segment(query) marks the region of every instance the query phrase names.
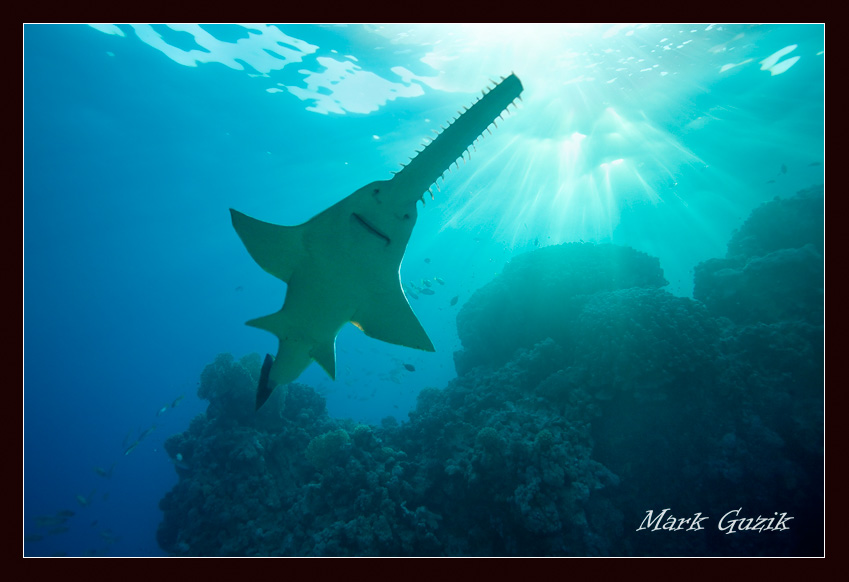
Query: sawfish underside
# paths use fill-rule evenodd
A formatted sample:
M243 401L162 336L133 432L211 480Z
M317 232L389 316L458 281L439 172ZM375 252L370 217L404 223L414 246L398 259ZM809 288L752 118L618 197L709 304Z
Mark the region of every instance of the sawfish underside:
M400 265L417 217L417 204L436 182L501 115L519 97L524 87L512 73L483 94L472 106L467 108L389 180L374 182L358 190L301 225L283 226L267 223L230 209L233 226L253 259L266 271L287 283L286 297L281 311L246 322L251 326L271 332L280 340L276 358L266 355L257 391L256 408L260 408L277 386L294 381L314 359L335 380L335 339L341 327L350 321L371 337L391 343L433 352L433 344L409 305L400 282Z

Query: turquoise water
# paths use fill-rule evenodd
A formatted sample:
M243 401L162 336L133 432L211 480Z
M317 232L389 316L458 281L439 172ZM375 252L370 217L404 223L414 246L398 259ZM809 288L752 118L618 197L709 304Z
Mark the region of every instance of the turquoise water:
M500 77L514 72L524 84L522 100L445 179L420 213L401 268L401 282L445 281L410 303L437 349L431 354L378 342L347 325L337 339L337 378L334 383L314 364L299 380L326 398L329 415L377 425L388 415L405 422L422 388L444 388L456 375L453 353L461 348L455 316L474 292L497 277L511 258L538 248L578 241L624 245L658 258L671 294L693 298L693 267L709 258L724 257L730 236L760 204L824 182L824 25L655 25L132 25L26 25L24 40L24 535L44 538L24 543L24 555L166 555L154 536L162 515L157 502L178 482L173 461L162 447L168 436L184 431L208 403L196 397L201 371L220 354L276 353L274 337L243 322L280 309L286 286L264 272L248 256L230 224L229 207L269 222L299 224L367 183L389 177L431 134ZM75 512L64 521L55 517L63 509Z

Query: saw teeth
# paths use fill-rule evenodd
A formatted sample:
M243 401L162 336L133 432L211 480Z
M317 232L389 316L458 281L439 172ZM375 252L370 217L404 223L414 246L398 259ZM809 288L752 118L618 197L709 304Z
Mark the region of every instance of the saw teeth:
M420 147L406 164L400 164L402 170L408 167L413 168L409 164L419 155L424 153L427 148L435 143L443 133L450 130L453 136L457 129L452 127L464 114L473 110L474 106L485 98L491 92L498 88L501 83L509 78L505 76L500 76L500 81L496 81L491 78L488 79L490 84L485 86L479 95L474 96L471 105L461 105L461 109L456 110L456 114L439 126L439 131L431 129L435 137L426 137ZM463 159L464 165L471 160L472 152L477 152L476 143L489 135L493 134L491 127L498 128L497 122L506 120L505 114L513 113L509 108L510 104L518 109L517 101L523 101L522 96L518 94L514 99L506 104L502 101L502 110L498 112L493 111L489 114L494 116L489 125L485 126L486 132L481 131L480 135L474 138L454 161L454 169L459 170L459 160ZM432 186L436 186L437 191L441 192L439 181L440 177L444 185L446 173L451 173L450 161L442 174L435 179L431 187L426 189L433 201L435 198ZM392 172L393 176L402 172ZM424 205L424 192L421 199ZM462 128L463 133L469 130ZM465 157L468 152L468 161Z

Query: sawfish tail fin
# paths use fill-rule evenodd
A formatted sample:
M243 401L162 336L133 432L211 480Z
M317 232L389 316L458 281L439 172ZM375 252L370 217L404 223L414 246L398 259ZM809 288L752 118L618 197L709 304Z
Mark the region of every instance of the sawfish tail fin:
M481 97L470 107L459 113L439 135L424 147L403 169L396 173L393 180L417 200L454 164L465 154L492 124L496 124L509 105L519 98L524 87L514 73L497 83L488 91L483 91Z
M251 256L265 271L288 283L294 269L304 252L302 239L304 234L300 226L287 227L264 222L250 217L234 209L230 209L232 224L238 235Z
M256 410L258 410L268 399L276 386L269 378L270 370L273 364L274 360L271 354L266 354L261 370L256 397Z
M272 394L276 387L292 382L312 363L312 358L302 344L298 342L281 341L276 358L272 358L271 354L266 355L261 372L256 395L256 410L259 410Z

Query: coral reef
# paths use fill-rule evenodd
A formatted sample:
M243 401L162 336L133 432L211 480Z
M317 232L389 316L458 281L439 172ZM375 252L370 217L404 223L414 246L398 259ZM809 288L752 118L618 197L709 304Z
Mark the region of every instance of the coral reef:
M505 266L502 274L489 284L475 292L459 312L457 319L458 331L464 350L454 355L458 375L477 365L494 365L511 357L518 348L530 346L549 337L568 347L578 339L572 331L573 325L584 304L594 293L627 288L658 288L667 285L658 259L630 248L604 244L569 243L563 245L543 248L518 256Z
M788 199L778 198L755 209L740 229L732 235L726 258L708 260L696 266L694 280L694 297L702 302L715 314L725 316L740 324L767 323L789 320L821 320L823 311L824 271L824 207L823 186L801 190L796 196Z
M404 556L425 555L820 555L823 551L823 446L822 196L814 189L759 207L732 238L726 258L707 261L696 268L696 300L670 295L657 259L631 249L609 245L571 244L545 248L515 258L493 282L474 293L457 316L463 351L456 355L458 377L442 389L422 389L408 423L388 418L376 427L328 417L323 397L297 382L278 390L258 414L252 408L260 358L221 355L203 371L199 395L209 400L208 410L165 444L181 480L159 503L165 515L158 531L159 545L172 555ZM721 516L740 507L745 517L792 515L786 531L725 533L717 527ZM637 531L649 511L658 516L667 507L676 518L708 516L700 531Z

